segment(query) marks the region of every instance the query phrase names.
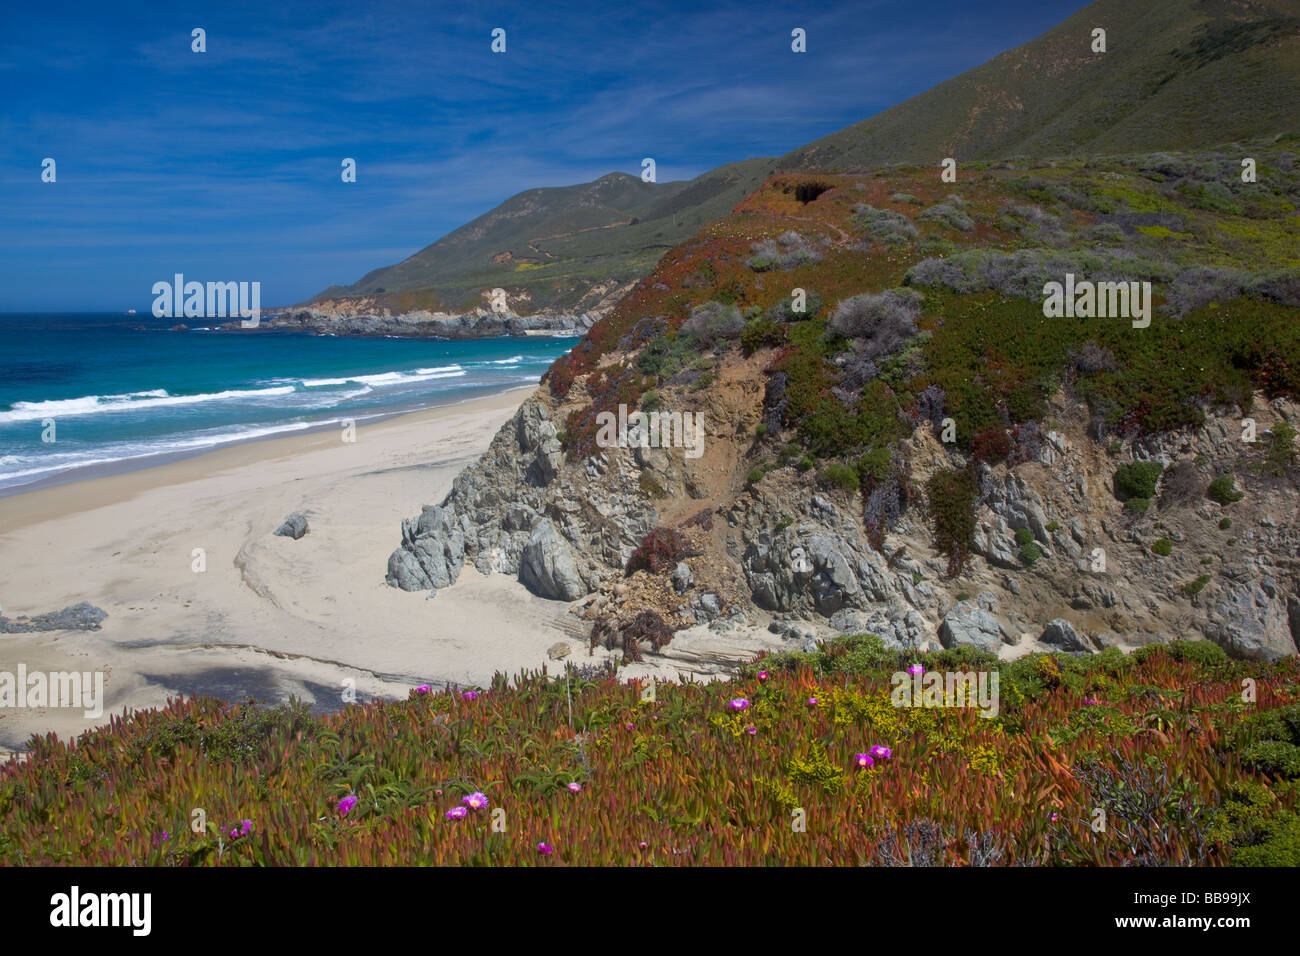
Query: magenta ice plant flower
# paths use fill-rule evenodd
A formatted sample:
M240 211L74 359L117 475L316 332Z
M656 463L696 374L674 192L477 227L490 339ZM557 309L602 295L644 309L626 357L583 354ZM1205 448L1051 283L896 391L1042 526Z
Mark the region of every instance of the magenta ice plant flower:
M872 767L874 763L873 759L869 753L858 753L855 757L855 762L860 768L867 769Z
M907 669L907 673L914 675L925 673L925 668L921 665L915 664L909 666Z
M339 802L338 809L341 816L347 816L358 801L358 797L354 795L349 795L342 798Z
M482 792L475 792L462 798L463 802L471 809L476 811L484 808L488 805L488 800Z
M817 697L814 696L809 698L807 702L809 706L815 707L820 703Z
M475 700L479 695L479 691L470 690L462 693L462 698L470 701Z
M890 748L882 745L875 745L870 750L870 754L874 759L881 760L889 760L892 756L892 752Z
M446 819L451 820L459 820L465 818L469 812L465 806L457 806L448 810L445 815Z
M748 725L745 729L745 733L752 736L757 734L757 729L755 725Z
M582 791L582 785L575 781L571 782L567 785L567 789L571 792L576 794Z
M764 682L768 680L770 675L766 670L761 671L757 674L757 678L760 682Z
M548 856L552 854L554 850L554 846L544 841L538 843L537 849L540 854Z
M746 709L750 706L750 702L744 698L735 698L730 701L729 705L731 709L738 712Z
M431 692L431 686L427 684L419 686L415 688L415 692L419 694L427 694Z

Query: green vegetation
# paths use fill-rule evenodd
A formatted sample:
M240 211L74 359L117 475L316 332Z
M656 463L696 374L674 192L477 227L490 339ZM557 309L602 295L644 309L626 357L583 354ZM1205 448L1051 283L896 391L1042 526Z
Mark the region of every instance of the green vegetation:
M1019 559L1027 566L1032 567L1042 554L1041 548L1035 540L1032 532L1027 528L1020 528L1015 531L1014 537L1019 549Z
M1115 472L1114 481L1115 493L1122 501L1132 498L1149 499L1155 497L1156 486L1164 469L1161 463L1153 461L1142 461L1120 466Z
M1220 519L1218 524L1219 528L1225 530L1232 528L1232 518L1225 516Z
M933 527L936 548L949 558L949 575L954 576L960 572L972 547L975 528L974 504L978 497L979 490L974 478L968 470L941 470L932 475L927 484L928 508Z
M729 683L659 684L655 702L643 702L637 684L584 673L500 675L477 693L413 691L407 700L367 703L317 718L300 703L271 710L198 699L133 714L74 740L33 737L31 760L0 769L0 865L182 866L385 865L756 865L889 865L907 861L903 843L922 825L940 835L928 858L910 861L938 865L1296 865L1300 706L1292 702L1300 661L1230 662L1216 645L1192 641L1077 657L1034 654L1007 664L969 647L922 654L890 650L879 637L860 635L822 643L814 654L785 653L756 658ZM891 702L891 674L912 663L930 672L985 670L1000 674L1000 713L987 720L970 707L900 707ZM793 806L823 823L799 834L789 826ZM1239 683L1246 676L1258 682L1259 704L1242 707ZM195 834L188 824L197 798L207 811L208 830ZM510 826L496 833L490 817L493 807L508 808ZM1098 834L1089 826L1098 805L1112 824ZM1025 794L1051 792L1052 802L1027 809ZM855 755L888 747L863 769ZM231 835L229 825L249 820L252 834ZM481 810L465 804L481 793Z
M870 239L883 244L893 244L908 243L918 235L917 229L908 216L891 210L875 208L869 205L859 205L855 210L855 223L864 229Z
M1222 505L1226 505L1239 501L1244 497L1244 493L1234 488L1234 477L1230 475L1221 475L1213 480L1208 487L1207 494L1211 499Z
M1200 593L1211 580L1211 575L1204 574L1183 585L1183 592L1189 596L1194 596Z
M1155 554L1162 557L1167 557L1172 553L1173 543L1170 539L1164 538L1159 538L1151 545L1151 551Z
M850 493L856 492L861 484L857 467L836 462L828 465L819 472L819 478L825 484Z
M1264 474L1279 477L1286 475L1296 466L1296 452L1294 442L1298 431L1287 422L1280 422L1273 426L1266 445L1265 462L1262 470Z

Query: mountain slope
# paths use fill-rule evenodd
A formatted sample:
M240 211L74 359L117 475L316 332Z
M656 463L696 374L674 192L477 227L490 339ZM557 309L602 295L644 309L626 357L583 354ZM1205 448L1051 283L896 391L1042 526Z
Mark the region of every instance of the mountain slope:
M311 301L368 296L397 309L436 308L455 311L481 304L481 291L499 286L509 289L513 307L522 312L546 308L587 308L586 293L640 278L650 270L663 253L695 233L704 224L727 214L735 203L758 187L772 169L772 160L760 158L722 166L687 182L647 183L627 174L611 173L589 184L523 191L396 265L374 270L352 285L330 287Z
M1171 149L1202 149L1228 141L1271 137L1295 128L1300 92L1300 2L1286 0L1098 0L1042 36L876 116L775 159L752 159L725 165L688 182L651 184L614 172L590 184L522 192L398 264L373 271L352 285L330 287L311 301L335 306L350 299L362 314L423 310L466 311L483 305L486 289L505 288L511 310L521 314L551 311L603 312L631 283L649 273L664 252L728 213L775 169L854 169L901 163L935 164L949 155L961 162L1026 156L1105 155ZM1106 29L1107 53L1092 53L1092 29Z
M1162 149L1194 149L1294 128L1300 95L1300 3L1288 0L1098 0L1047 33L869 119L793 151L778 162L779 168L847 169L902 162L937 164L943 157L970 160L1052 155L1111 154ZM1106 29L1106 53L1092 53L1092 29Z

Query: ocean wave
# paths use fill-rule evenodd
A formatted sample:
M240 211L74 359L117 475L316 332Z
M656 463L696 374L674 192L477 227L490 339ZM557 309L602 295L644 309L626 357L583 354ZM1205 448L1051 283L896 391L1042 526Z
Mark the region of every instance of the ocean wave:
M368 386L372 388L404 384L450 377L458 377L467 373L459 364L455 365L417 369L413 372L402 372L396 371L343 377L312 379L302 379L301 384L304 388L333 387L354 383Z
M220 401L261 398L293 393L292 385L268 388L227 390L215 393L172 396L164 389L105 396L86 396L81 398L35 402L15 402L9 411L0 412L0 424L53 418L110 413Z
M38 456L7 455L0 458L0 486L14 484L16 479L25 478L32 480L82 468L173 454L214 449L222 446L320 426L329 422L293 422L266 426L245 426L212 430L183 438L172 438L149 443L130 443L80 452L50 454ZM39 467L21 467L38 463ZM17 465L18 470L7 470Z

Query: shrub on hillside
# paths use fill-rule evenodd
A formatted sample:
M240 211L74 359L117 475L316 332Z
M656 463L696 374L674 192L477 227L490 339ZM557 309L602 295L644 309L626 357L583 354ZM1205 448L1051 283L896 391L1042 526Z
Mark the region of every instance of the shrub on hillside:
M1249 276L1237 270L1205 266L1197 266L1179 273L1168 288L1165 308L1173 315L1180 317L1216 302L1221 303L1227 302L1243 294Z
M743 353L747 356L762 348L769 347L777 347L785 344L787 337L787 328L765 316L764 317L748 322L741 333L740 338Z
M1166 508L1179 504L1184 504L1199 498L1202 486L1202 479L1195 464L1185 461L1171 466L1162 476L1161 487L1161 507Z
M625 572L629 576L638 570L645 570L657 574L673 568L680 560L693 554L682 535L671 529L659 527L646 534L639 545L630 555Z
M974 508L979 492L978 485L970 472L964 469L936 471L927 482L929 516L933 525L935 547L949 558L948 572L951 577L959 574L972 548L976 522Z
M757 272L767 271L773 269L790 269L808 262L819 261L822 257L812 247L805 238L791 229L775 239L767 239L751 244L752 256L748 261L748 267Z
M1280 422L1273 426L1267 439L1263 472L1268 475L1279 477L1286 475L1296 464L1297 459L1294 441L1297 436L1297 430L1287 422Z
M965 213L951 203L939 203L924 210L917 215L919 220L938 223L948 228L965 232L972 231L975 227L974 221Z
M690 316L682 326L680 331L701 348L708 350L736 339L743 332L744 320L739 309L733 305L727 305L717 302L708 302L693 308Z
M1046 282L1062 282L1067 273L1092 281L1123 281L1144 280L1167 283L1178 272L1173 263L1125 256L1114 250L1073 249L1068 251L1049 249L1022 249L1007 253L979 248L965 250L944 258L926 258L909 269L904 280L905 285L942 288L964 294L991 290L1025 299L1041 300Z
M769 308L767 314L773 320L778 322L789 323L804 321L814 318L820 313L823 305L823 300L820 294L814 290L806 290L802 311L795 311L793 297L783 299Z
M592 649L602 646L608 649L621 649L624 659L635 662L643 661L640 646L640 642L649 642L656 651L672 641L673 633L659 614L653 610L645 609L633 617L615 618L604 616L599 618L593 623L588 646Z
M914 290L900 288L858 295L841 301L832 312L828 324L829 330L847 339L861 340L855 350L862 356L875 359L891 354L918 331L915 322L921 311L923 296Z
M1230 474L1217 476L1210 484L1207 490L1207 496L1221 505L1226 505L1237 502L1244 497L1244 493L1234 487L1234 476Z
M1086 374L1094 374L1104 372L1112 372L1118 370L1118 364L1112 351L1090 340L1071 353L1070 360L1076 371Z
M1165 467L1159 461L1140 461L1122 465L1116 469L1114 477L1114 487L1116 496L1121 500L1136 498L1150 499L1154 497L1157 484Z
M916 227L907 216L890 210L878 209L869 205L859 204L855 209L855 221L864 228L870 238L883 244L907 243L918 235Z
M819 478L823 484L850 493L856 492L860 486L859 470L854 466L839 462L834 462L824 467L819 473Z

